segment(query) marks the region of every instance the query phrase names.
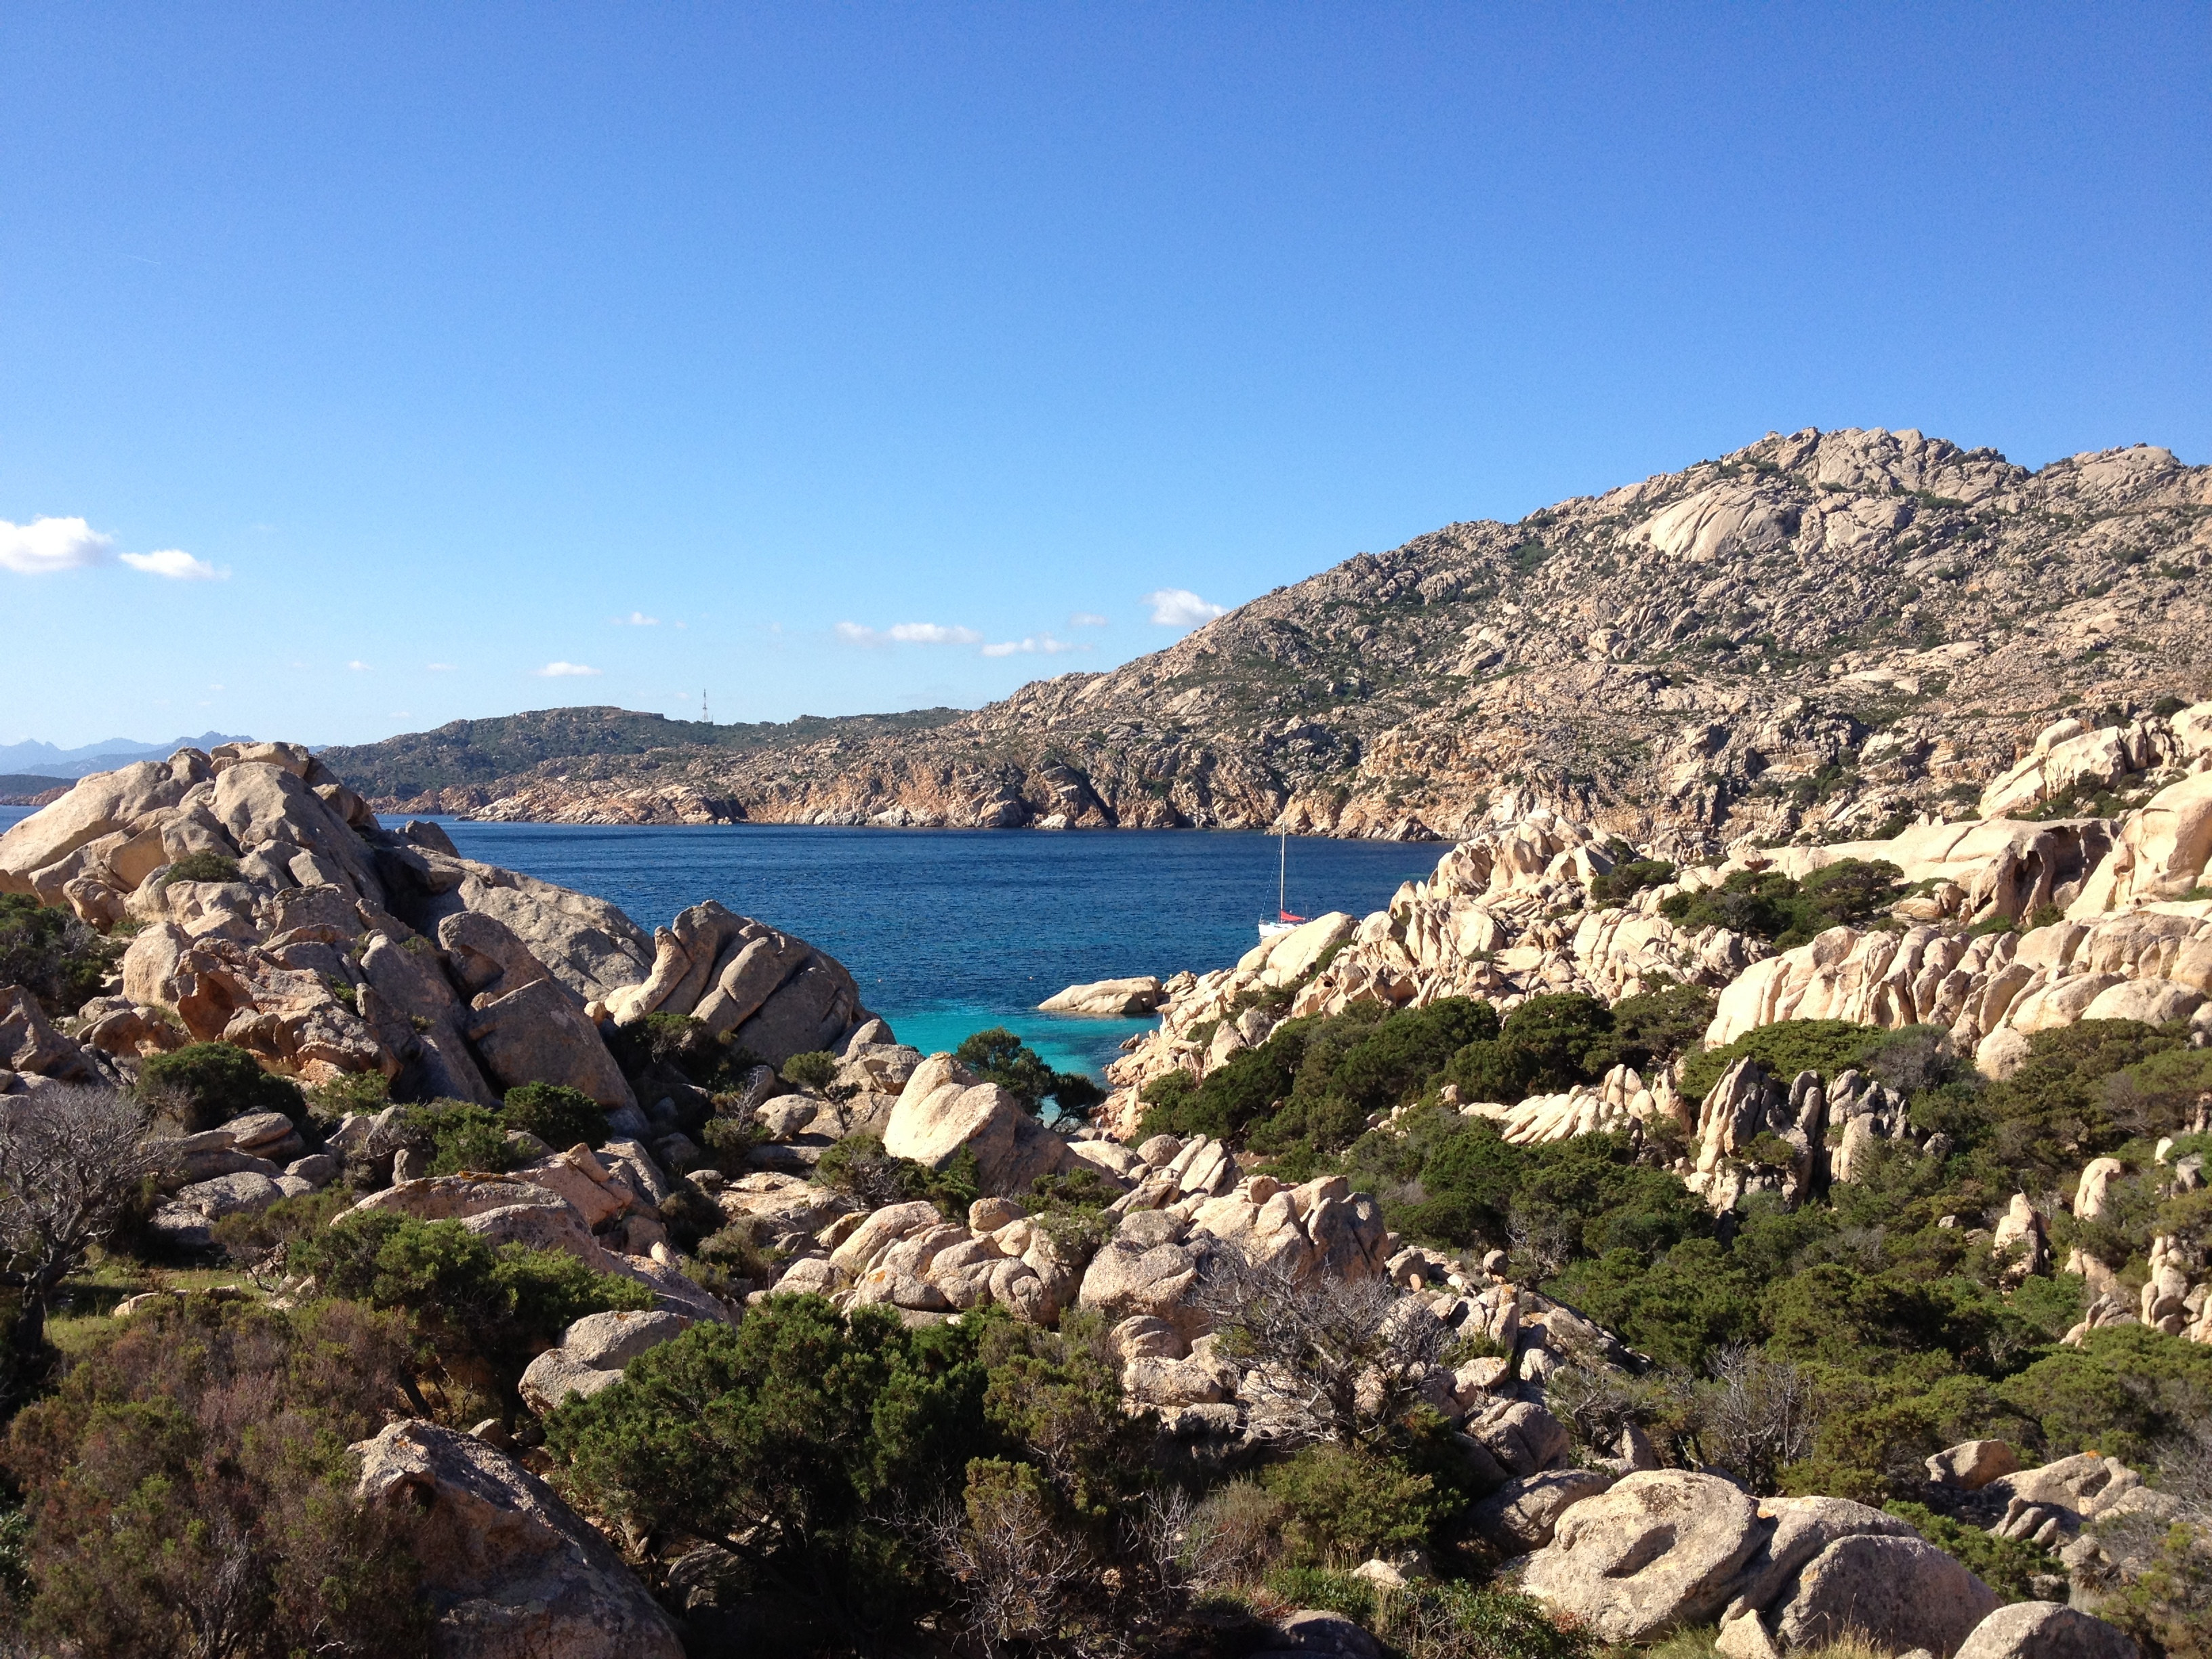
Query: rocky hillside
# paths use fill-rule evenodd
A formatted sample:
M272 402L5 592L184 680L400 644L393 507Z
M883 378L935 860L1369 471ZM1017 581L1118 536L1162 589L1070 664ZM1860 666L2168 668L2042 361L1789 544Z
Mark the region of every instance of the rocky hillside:
M330 757L384 809L466 811L486 817L592 822L760 821L1059 827L1272 826L1341 836L1455 838L1495 807L1551 807L1638 842L1689 852L1743 838L1838 840L1922 812L1967 817L1984 783L2061 716L2106 726L2200 699L2212 685L2212 472L2149 447L2074 457L2033 471L1916 431L1776 434L1728 456L1503 523L1460 523L1267 595L1121 670L1035 682L1001 703L917 731L799 732L739 750L673 746L643 756L580 749L486 778L471 775L410 791L406 738Z
M682 720L607 707L582 707L538 711L494 719L455 721L428 732L407 734L370 745L335 747L323 751L322 760L352 781L360 793L387 805L416 800L425 811L448 799L457 803L479 799L501 779L538 768L613 757L646 778L703 752L745 753L923 732L958 719L961 711L941 708L888 715L829 719L808 716L786 723L720 725ZM703 799L692 805L687 804L657 821L714 822L742 811L728 801Z

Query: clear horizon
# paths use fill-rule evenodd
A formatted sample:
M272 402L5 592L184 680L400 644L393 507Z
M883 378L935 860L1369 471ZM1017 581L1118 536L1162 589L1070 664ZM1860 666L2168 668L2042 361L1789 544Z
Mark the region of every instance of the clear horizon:
M10 16L0 196L19 232L0 307L15 396L0 412L0 611L8 620L0 746L222 730L343 744L562 703L603 703L722 722L985 703L1042 674L1113 667L1260 593L1455 520L1520 515L1804 427L1908 426L2029 465L2141 441L2212 460L2212 11L2155 4L2120 13L1916 6L1798 15L1742 7L1641 18L1590 9L818 9L75 8Z

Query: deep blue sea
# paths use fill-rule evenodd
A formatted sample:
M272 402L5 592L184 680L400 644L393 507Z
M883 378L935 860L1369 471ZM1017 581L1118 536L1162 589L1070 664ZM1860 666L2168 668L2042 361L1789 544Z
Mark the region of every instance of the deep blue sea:
M1034 1005L1073 981L1227 966L1256 942L1255 922L1275 909L1277 842L1261 834L1195 831L1067 832L855 830L791 826L602 828L441 821L463 854L612 900L647 930L708 897L803 938L838 957L857 977L867 1005L924 1052L953 1047L971 1031L998 1024L1014 1029L1059 1068L1097 1071L1146 1020L1085 1020L1037 1015ZM1360 915L1382 906L1402 881L1429 873L1443 848L1429 845L1292 838L1288 846L1288 908L1310 916L1336 908ZM26 814L0 809L0 830Z

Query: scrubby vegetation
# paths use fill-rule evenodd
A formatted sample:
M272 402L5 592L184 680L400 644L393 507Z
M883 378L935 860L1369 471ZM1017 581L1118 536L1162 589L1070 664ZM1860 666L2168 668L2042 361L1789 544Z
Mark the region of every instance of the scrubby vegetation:
M120 952L120 945L103 939L66 909L45 906L26 895L0 893L0 985L17 985L30 991L51 1018L72 1015L98 991L102 978Z
M182 1133L198 1133L241 1115L276 1111L300 1121L307 1116L307 1103L299 1085L289 1079L263 1070L252 1054L233 1044L214 1042L196 1043L145 1060L141 1070L141 1093L157 1110L173 1115Z
M1571 994L1532 997L1501 1021L1487 1002L1448 998L1416 1011L1387 1013L1374 1005L1360 1005L1340 1016L1287 1020L1259 1047L1241 1053L1200 1082L1176 1073L1148 1085L1143 1133L1205 1133L1289 1158L1300 1169L1319 1156L1340 1151L1365 1130L1370 1117L1451 1085L1462 1100L1510 1102L1596 1080L1618 1063L1642 1067L1670 1059L1696 1040L1711 1018L1712 998L1698 987L1672 986L1607 1006L1590 996Z
M1844 859L1796 879L1775 871L1735 871L1720 886L1669 896L1661 905L1662 915L1686 929L1720 927L1773 942L1777 949L1790 949L1833 927L1877 922L1905 892L1899 868L1887 862Z
M1101 1102L1103 1091L1086 1074L1055 1072L1010 1030L996 1027L973 1033L958 1046L955 1057L982 1077L1006 1088L1033 1112L1048 1097L1066 1117L1080 1117Z

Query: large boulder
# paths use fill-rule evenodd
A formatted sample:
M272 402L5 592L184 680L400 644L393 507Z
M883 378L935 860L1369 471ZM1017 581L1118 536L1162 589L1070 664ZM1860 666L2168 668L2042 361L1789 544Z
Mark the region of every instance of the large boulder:
M1768 1608L1784 1595L1802 1568L1830 1546L1844 1538L1863 1535L1917 1538L1917 1533L1905 1522L1855 1501L1827 1497L1767 1498L1759 1503L1760 1517L1772 1523L1762 1543L1741 1569L1723 1620L1728 1621Z
M1072 985L1037 1005L1040 1012L1094 1017L1133 1017L1154 1012L1164 998L1162 982L1155 976L1145 975Z
M436 1617L431 1650L441 1659L682 1659L683 1649L667 1615L599 1534L574 1513L551 1489L502 1453L472 1437L424 1421L398 1422L352 1449L362 1463L356 1496L362 1504L390 1511L410 1528L423 1585Z
M1806 1565L1771 1617L1774 1638L1785 1650L1820 1646L1854 1633L1893 1653L1922 1647L1948 1659L2002 1601L1996 1593L1951 1555L1919 1537L1858 1534L1832 1542Z
M1607 1491L1613 1478L1595 1469L1565 1468L1512 1480L1475 1506L1468 1519L1472 1530L1504 1554L1516 1555L1540 1548L1553 1540L1559 1522L1572 1506Z
M95 1066L76 1042L61 1035L52 1025L31 993L18 986L0 985L0 1069L90 1083L100 1080Z
M592 1395L619 1381L631 1359L679 1334L692 1322L677 1314L656 1310L607 1311L585 1316L568 1326L561 1344L536 1357L524 1371L518 1388L526 1404L542 1416L574 1395Z
M975 1152L981 1192L986 1195L1026 1194L1037 1177L1066 1170L1077 1164L1066 1141L1023 1109L1018 1098L1000 1085L982 1080L948 1053L933 1055L913 1072L893 1110L883 1139L886 1152L933 1168L945 1167L965 1147Z
M564 988L548 979L531 981L471 1012L465 1030L493 1082L502 1091L533 1080L574 1087L606 1108L635 1107L635 1097L595 1025L578 1009Z
M1520 1576L1522 1589L1558 1612L1572 1615L1602 1642L1641 1642L1677 1626L1709 1622L1722 1611L1740 1570L1766 1536L1753 1499L1719 1477L1676 1471L1656 1471L1628 1475L1605 1493L1577 1502L1560 1520L1552 1543L1527 1558Z
M2111 1624L2062 1604L2039 1601L2016 1603L1996 1609L1980 1622L1959 1649L1955 1659L2140 1659L2140 1650L2132 1638Z

